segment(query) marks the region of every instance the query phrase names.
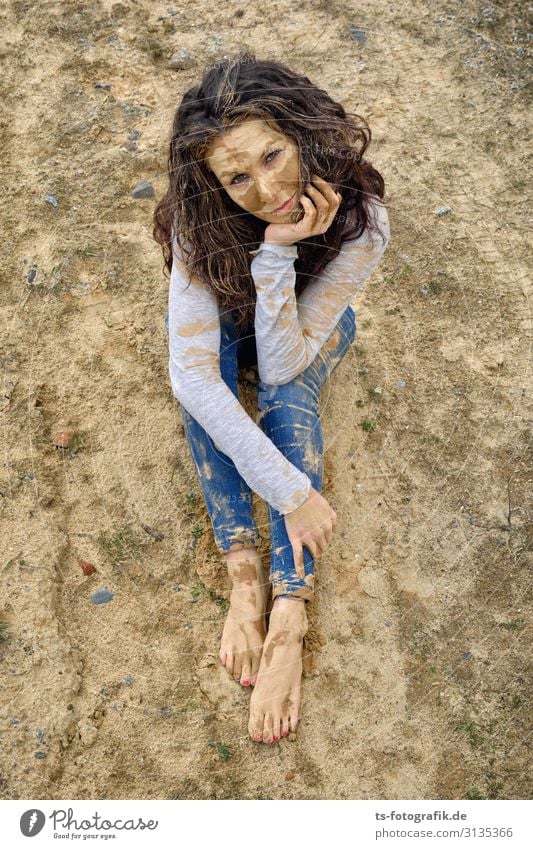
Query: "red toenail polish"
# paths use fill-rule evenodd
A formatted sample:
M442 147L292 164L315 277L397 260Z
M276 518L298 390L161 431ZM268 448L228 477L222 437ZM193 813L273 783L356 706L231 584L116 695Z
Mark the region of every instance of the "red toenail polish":
M273 738L275 742L276 740L276 742L279 741L279 737L275 736L273 736L275 737Z
M247 679L242 682L244 686L248 686L250 682Z

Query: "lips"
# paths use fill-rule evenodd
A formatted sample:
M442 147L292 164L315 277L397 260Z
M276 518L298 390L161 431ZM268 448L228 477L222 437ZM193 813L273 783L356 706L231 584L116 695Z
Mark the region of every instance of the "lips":
M287 212L290 207L291 201L292 201L294 197L294 192L293 195L279 207L269 213L270 214L272 214L272 212L277 212L286 211L284 207L287 207Z

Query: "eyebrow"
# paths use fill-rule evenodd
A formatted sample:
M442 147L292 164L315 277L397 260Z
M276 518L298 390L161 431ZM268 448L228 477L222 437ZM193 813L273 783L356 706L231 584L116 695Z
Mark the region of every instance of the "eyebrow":
M234 176L241 173L241 171L237 170L234 170L230 171L225 171L220 174L221 179L228 177ZM267 151L271 146L273 142L269 142L265 147L262 154L262 158L264 157Z

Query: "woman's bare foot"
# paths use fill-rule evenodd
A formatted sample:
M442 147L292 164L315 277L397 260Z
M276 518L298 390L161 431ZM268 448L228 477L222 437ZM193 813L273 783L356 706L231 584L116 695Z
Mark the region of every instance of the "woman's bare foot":
M303 638L308 629L305 599L296 598L277 597L274 602L270 616L268 633L264 645L255 688L251 696L250 705L249 734L256 742L274 743L297 729L301 700L301 683Z
M228 572L232 581L232 590L230 596L230 605L223 631L219 656L220 663L226 667L229 675L244 686L255 686L266 632L265 614L270 585L265 575L260 556L255 548L229 552L226 557Z

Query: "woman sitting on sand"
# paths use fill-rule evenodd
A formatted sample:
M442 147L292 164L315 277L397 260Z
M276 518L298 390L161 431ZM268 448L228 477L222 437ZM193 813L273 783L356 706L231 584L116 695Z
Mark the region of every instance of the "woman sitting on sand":
M154 237L161 246L170 275L168 324L169 372L173 394L179 402L187 440L197 470L218 549L224 554L233 587L218 658L233 680L252 690L248 731L253 740L271 743L297 729L301 701L302 641L307 629L306 604L314 592L314 562L328 547L338 517L322 494L323 446L319 406L320 390L356 337L356 318L350 302L381 259L390 237L382 176L362 157L372 137L367 125L306 78L275 61L260 60L248 52L205 69L201 82L186 92L174 116L168 163L169 188L154 212ZM252 491L268 502L271 571L267 579L257 548L260 538L252 513ZM258 374L258 417L255 423L239 402L237 369L256 365ZM265 618L271 586L272 602L267 631Z

